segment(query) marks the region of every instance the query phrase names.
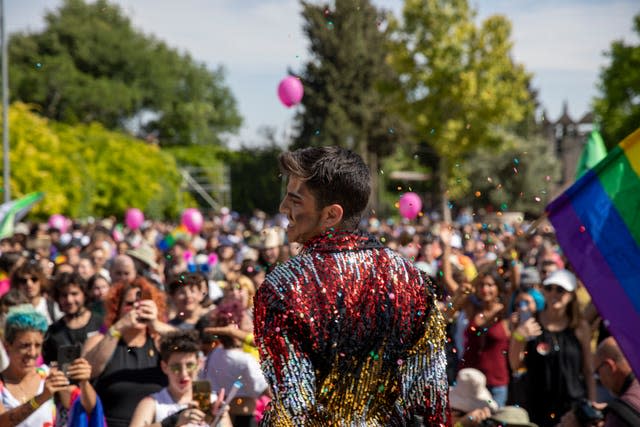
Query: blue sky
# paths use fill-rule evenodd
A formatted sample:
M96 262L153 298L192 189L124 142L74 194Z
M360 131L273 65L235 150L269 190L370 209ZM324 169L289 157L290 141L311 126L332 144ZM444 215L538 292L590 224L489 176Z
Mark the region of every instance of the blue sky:
M276 96L277 83L286 75L288 68L299 72L308 56L306 41L301 30L300 4L296 0L115 0L132 20L135 27L191 54L196 59L214 67L222 65L226 71L226 81L235 96L245 123L239 136L230 137L230 146L237 147L241 140L250 145L258 140L257 131L261 126L275 127L282 138L290 135L294 110L281 105ZM534 86L538 88L540 99L552 120L559 115L566 99L572 117L579 118L588 111L591 100L597 93L596 86L599 70L608 63L604 54L613 40L620 39L638 44L638 37L632 30L632 17L640 11L640 4L635 0L469 0L478 11L478 21L492 14L502 14L510 19L513 26L514 58L534 74ZM43 17L46 10L54 10L61 4L61 0L16 0L5 2L7 31L39 31L44 25ZM402 6L401 0L373 0L375 4L399 14Z

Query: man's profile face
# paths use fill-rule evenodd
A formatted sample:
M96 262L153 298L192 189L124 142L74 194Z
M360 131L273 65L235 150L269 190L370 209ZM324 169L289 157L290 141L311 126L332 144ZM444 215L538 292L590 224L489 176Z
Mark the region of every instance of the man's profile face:
M315 197L309 190L304 182L300 179L296 177L290 176L287 186L287 192L280 205L280 212L286 215L289 221L287 229L287 235L290 242L304 243L310 239L322 233L321 210L317 207L317 203Z

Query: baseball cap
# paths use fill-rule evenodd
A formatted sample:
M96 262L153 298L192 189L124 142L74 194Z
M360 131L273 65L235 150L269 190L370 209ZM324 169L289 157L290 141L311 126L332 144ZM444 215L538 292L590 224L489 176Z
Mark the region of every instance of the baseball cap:
M543 282L543 286L556 285L560 286L569 292L575 291L577 282L576 277L574 274L567 270L563 269L564 270L557 270L551 273Z

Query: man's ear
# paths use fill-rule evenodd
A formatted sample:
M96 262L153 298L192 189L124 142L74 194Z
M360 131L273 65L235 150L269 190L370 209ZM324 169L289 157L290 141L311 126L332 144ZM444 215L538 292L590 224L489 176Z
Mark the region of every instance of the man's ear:
M337 227L342 221L344 212L342 206L338 204L332 204L327 206L323 210L323 228L328 229Z
M166 376L170 375L169 374L168 363L161 359L160 364L161 369Z

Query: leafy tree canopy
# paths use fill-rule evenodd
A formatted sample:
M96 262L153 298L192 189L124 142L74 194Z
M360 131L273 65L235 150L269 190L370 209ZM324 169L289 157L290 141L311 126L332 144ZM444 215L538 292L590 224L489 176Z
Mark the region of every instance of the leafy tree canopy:
M9 46L11 99L38 104L46 117L71 124L98 121L111 130L137 127L142 136L160 139L161 145L219 144L223 133L236 131L241 123L234 98L224 82L222 69L211 71L185 53L181 53L162 42L135 29L119 7L104 0L86 3L82 0L66 0L59 9L46 15L46 28L40 33L11 35Z
M626 44L622 41L614 41L608 54L611 59L611 63L601 71L599 85L600 95L595 101L595 111L601 126L601 132L605 141L609 148L613 147L634 131L640 126L640 44L634 45ZM634 17L634 30L640 37L640 13Z
M123 134L107 130L97 123L72 125L51 122L32 112L26 104L14 103L9 110L10 130L11 191L14 198L35 191L45 191L45 198L33 208L33 214L43 216L60 213L73 217L123 215L128 207L138 207L148 216L154 218L176 217L180 211L180 189L181 179L174 158L157 147Z
M521 65L514 63L511 56L510 22L502 16L490 16L478 26L474 22L475 12L470 8L467 0L406 0L401 22L392 22L394 46L392 62L400 74L406 100L402 111L413 129L415 138L419 143L431 146L443 161L440 172L443 188L453 198L461 196L470 186L468 178L462 174L463 170L455 165L464 163L468 154L482 147L499 147L505 143L501 130L512 128L529 117L535 108L528 88L530 77Z

